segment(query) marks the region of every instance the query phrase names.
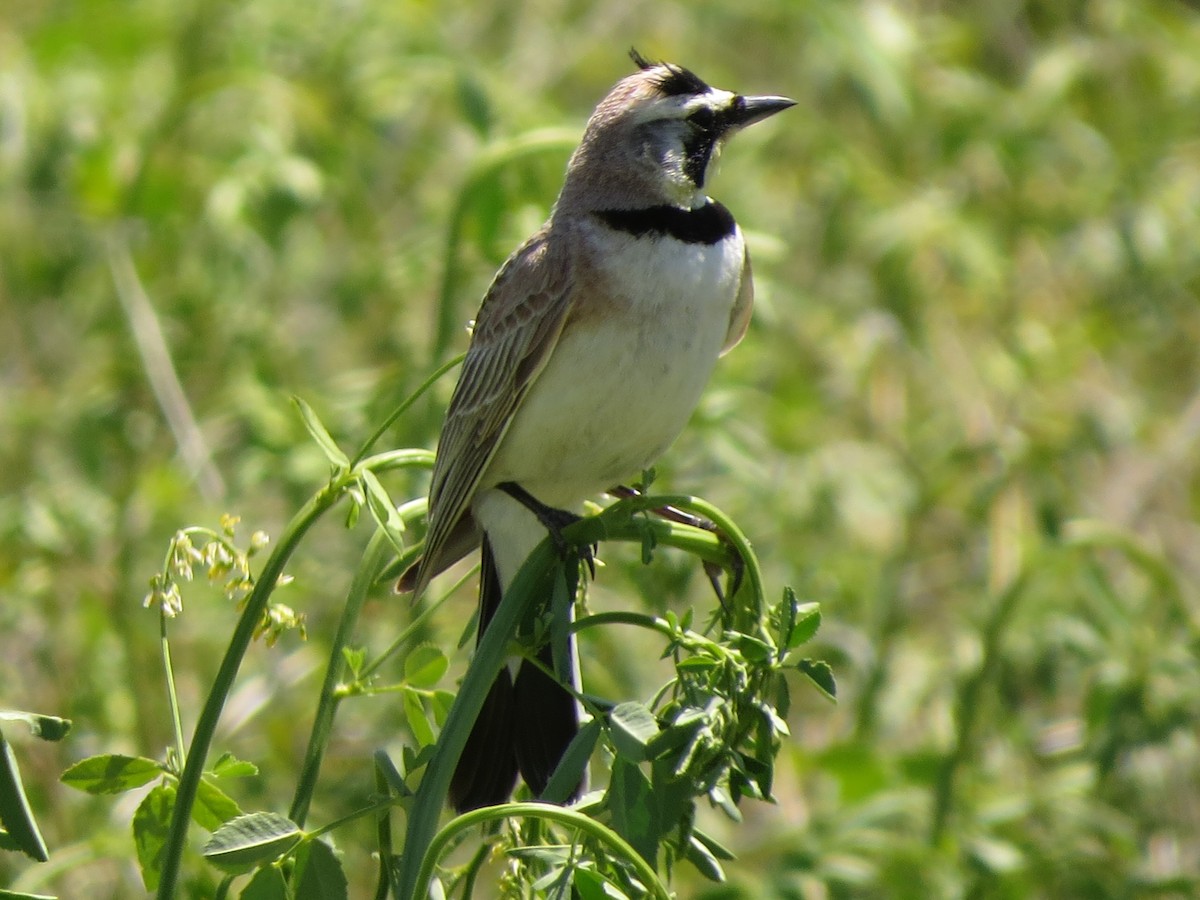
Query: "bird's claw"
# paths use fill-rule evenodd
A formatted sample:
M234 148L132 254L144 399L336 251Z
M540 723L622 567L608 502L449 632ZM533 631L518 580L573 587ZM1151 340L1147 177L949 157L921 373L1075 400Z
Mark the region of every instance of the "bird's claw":
M596 544L574 545L567 541L562 533L565 528L581 520L582 517L572 512L547 505L543 503L515 482L504 482L498 487L529 510L546 529L559 557L564 560L573 555L587 566L591 579L595 580L595 554L598 548Z
M668 505L648 510L655 515L666 520L700 529L716 535L723 545L730 549L728 569L730 577L730 596L735 595L740 588L744 574L745 564L740 554L736 553L727 537L711 519ZM702 566L720 604L725 607L726 593L723 587L721 578L726 568L715 562L705 561ZM618 485L609 489L608 493L621 499L639 496L641 491L625 485Z

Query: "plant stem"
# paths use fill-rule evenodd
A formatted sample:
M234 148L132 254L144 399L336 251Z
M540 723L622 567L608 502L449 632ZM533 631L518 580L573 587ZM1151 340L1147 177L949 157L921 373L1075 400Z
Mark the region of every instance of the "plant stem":
M245 605L199 718L179 781L169 834L164 849L163 863L157 895L158 900L170 900L174 895L187 836L187 828L205 764L219 720L241 664L285 566L309 528L329 509L338 502L347 489L359 480L361 469L368 468L375 472L410 466L428 467L432 465L433 453L424 450L404 449L384 452L370 457L355 468L337 472L328 484L313 496L290 521L281 536L280 541L268 558Z
M168 615L159 603L160 619L160 646L167 688L168 701L171 714L179 767L185 766L187 756L184 742L182 721L174 675L168 636Z
M330 653L309 740L288 818L302 828L308 813L323 757L331 734L339 700L337 689L344 676L346 665L343 649L348 643L358 621L359 615L371 588L390 554L391 545L383 529L377 529L372 536L350 587L336 633L331 644Z
M503 598L476 649L410 808L404 846L395 875L396 898L414 898L425 895L417 892L420 871L427 860L453 772L492 683L505 661L509 642L530 605L546 597L563 582L563 563L556 558L551 541L547 537L528 558Z
M393 849L390 808L381 812L377 822L376 832L379 848L378 854L379 868L374 900L386 900L390 889L389 873L392 865ZM378 794L388 796L393 793L387 777L381 766L380 758L384 751L376 751L374 770L375 789Z
M723 541L732 547L744 567L743 589L751 591L751 602L748 608L746 604L734 604L735 616L732 627L747 634L764 633L764 591L761 569L749 541L739 527L723 511L703 500L689 495L640 495L621 501L638 510L652 509L668 505L698 514L712 522L720 536L689 526L671 526L669 535L675 532L709 534L719 547ZM728 566L728 553L722 559L710 560ZM674 544L669 537L662 542ZM690 552L697 552L688 546Z
M357 819L377 813L389 810L398 802L396 798L387 796L355 811L347 814L320 827L310 832L305 832L304 840L313 840Z
M431 847L452 774L494 678L504 664L509 642L529 606L566 589L563 561L557 557L548 538L527 559L500 604L475 651L408 813L408 826L394 886L398 898L417 898L420 871L432 872ZM661 544L672 544L680 536L728 564L728 553L717 536L705 530L655 519L635 523L630 513L670 505L694 511L712 520L745 561L748 585L753 589L755 626L760 625L762 604L761 575L744 535L720 510L690 496L638 496L619 501L598 515L582 519L563 529L563 538L570 544L585 546L605 539L641 540L650 527Z
M441 594L436 601L430 603L415 617L408 624L386 649L373 658L370 663L366 664L359 673L359 680L365 680L371 676L393 655L410 640L413 634L422 627L425 623L440 607L450 597L465 583L477 573L479 566L475 566L448 590Z
M308 501L286 527L277 546L268 558L242 613L198 720L183 770L180 775L170 829L164 849L164 856L157 896L159 900L171 900L174 896L187 836L187 830L204 767L220 717L241 664L285 565L306 532L319 517L336 503L353 479L348 473L343 473Z
M431 842L417 878L414 892L410 896L414 898L428 896L429 884L438 858L462 831L488 821L518 817L543 819L571 827L607 846L636 872L637 877L653 896L659 900L669 900L669 894L648 862L630 845L615 832L591 818L577 811L552 804L533 802L521 802L477 809L455 818L436 834Z
M448 361L438 368L412 393L387 417L362 445L351 462L351 468L356 467L387 430L411 407L413 403L444 375L449 371L460 364L465 358L465 352Z

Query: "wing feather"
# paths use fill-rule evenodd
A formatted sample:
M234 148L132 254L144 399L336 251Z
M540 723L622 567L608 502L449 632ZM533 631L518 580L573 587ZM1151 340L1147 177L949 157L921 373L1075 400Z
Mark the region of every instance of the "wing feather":
M751 317L754 297L752 270L748 246L744 252L743 264L738 294L731 312L728 330L720 355L727 353L741 341L747 331Z
M553 351L571 305L572 272L569 253L562 252L544 228L513 254L493 280L478 314L471 342L443 426L431 482L425 551L411 580L407 575L401 584L419 596L433 576L462 556L463 541L458 539L474 493L524 397Z

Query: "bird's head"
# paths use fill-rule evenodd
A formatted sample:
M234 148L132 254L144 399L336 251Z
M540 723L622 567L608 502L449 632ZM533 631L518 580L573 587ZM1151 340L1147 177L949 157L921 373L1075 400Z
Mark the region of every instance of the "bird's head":
M572 180L588 185L589 194L631 193L627 202L667 202L687 208L703 204L706 177L725 139L734 132L796 104L781 96L746 96L711 87L688 69L669 63L654 63L634 51L630 53L639 70L617 83L596 108L568 171L568 190Z

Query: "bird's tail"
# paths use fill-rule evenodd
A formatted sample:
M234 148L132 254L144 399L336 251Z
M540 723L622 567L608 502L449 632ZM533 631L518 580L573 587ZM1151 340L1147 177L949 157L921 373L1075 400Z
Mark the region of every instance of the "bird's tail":
M492 686L467 741L452 778L449 800L458 813L508 801L519 773L535 796L541 796L565 751L578 731L579 707L575 697L558 680L526 661L518 667L515 683L508 669L502 669ZM480 584L479 633L481 637L495 612L504 593L489 539L483 538ZM538 651L538 661L550 671L554 670L552 646L547 644ZM566 671L573 676L577 667L574 635L569 640ZM583 779L571 796L578 796L585 787Z
M579 729L579 702L559 681L528 662L523 662L518 670L513 689L513 748L521 776L536 797L543 795L552 775ZM552 649L548 643L538 651L538 661L554 672ZM572 635L567 646L570 657L568 671L574 673L575 640ZM570 800L581 794L585 784L581 781L572 792Z

